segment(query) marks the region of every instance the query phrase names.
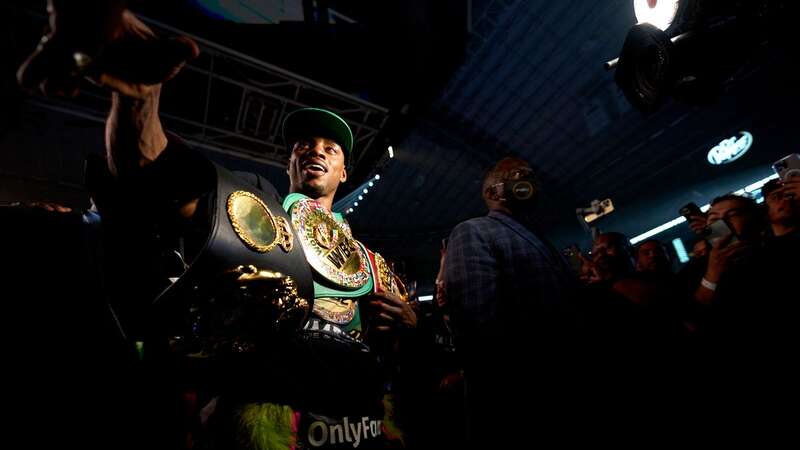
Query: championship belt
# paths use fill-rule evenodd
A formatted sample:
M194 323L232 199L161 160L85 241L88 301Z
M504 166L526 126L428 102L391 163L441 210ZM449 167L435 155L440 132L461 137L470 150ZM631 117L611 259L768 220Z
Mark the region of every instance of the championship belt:
M376 274L374 278L374 292L389 292L399 296L404 301L408 302L408 293L406 288L400 277L393 273L393 272L383 257L378 253L367 249L370 263L373 274Z
M155 304L159 317L166 318L163 325L170 338L173 352L190 357L207 357L233 353L253 353L260 345L271 345L270 339L277 333L294 331L301 327L313 307L314 289L311 271L296 235L291 227L289 218L276 198L248 184L221 167L215 165L217 177L215 196L209 203L210 232L203 248L184 274L157 298Z
M287 196L283 203L284 208L290 215L293 227L308 261L313 270L315 299L313 307L313 316L305 324L303 330L306 337L332 340L359 349L363 349L361 309L358 302L359 298L372 292L374 285L373 276L366 248L352 237L352 233L346 221L338 214L330 212L317 201L299 193L292 193Z
M348 227L337 221L333 214L316 200L297 194L290 194L284 203L291 216L291 221L307 260L317 276L315 278L335 292L321 295L320 288L315 291L317 296L331 296L356 297L368 293L371 288L371 280L368 257L364 248L352 236Z

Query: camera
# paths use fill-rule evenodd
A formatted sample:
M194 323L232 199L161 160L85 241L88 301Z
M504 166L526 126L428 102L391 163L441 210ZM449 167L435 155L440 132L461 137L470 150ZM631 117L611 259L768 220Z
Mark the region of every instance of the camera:
M800 176L800 154L793 153L774 163L772 167L775 172L779 176L781 181L785 182L790 178Z
M577 208L576 213L580 216L582 216L583 220L587 224L595 221L602 217L607 215L614 211L614 207L611 199L600 200L596 199L591 202L589 207L585 208Z

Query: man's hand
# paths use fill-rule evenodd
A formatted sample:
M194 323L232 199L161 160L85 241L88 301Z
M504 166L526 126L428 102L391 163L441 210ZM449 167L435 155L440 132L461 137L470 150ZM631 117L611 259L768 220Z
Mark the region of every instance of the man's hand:
M781 191L781 195L797 205L800 204L800 176L794 176L796 177L791 177L782 183L783 186L779 189Z
M730 243L733 237L732 234L728 234L717 241L712 247L709 257L708 266L704 278L710 282L717 283L724 273L728 271L732 263L743 256L743 255L753 247L741 241Z
M410 304L402 300L398 295L386 291L381 293L375 293L369 300L373 316L373 326L380 332L388 332L400 328L416 328L417 324L417 318Z
M707 221L707 216L704 214L700 214L696 215L690 215L688 219L688 223L690 228L696 235L701 236L705 235L705 229Z
M158 37L143 23L124 7L124 2L120 0L87 0L79 2L62 0L49 0L50 30L43 38L34 53L23 63L18 72L18 80L23 87L30 90L38 90L47 95L73 96L78 94L81 77L85 77L102 86L107 87L127 97L143 98L152 92L154 87L174 77L188 60L197 56L199 52L197 45L189 38L162 39Z

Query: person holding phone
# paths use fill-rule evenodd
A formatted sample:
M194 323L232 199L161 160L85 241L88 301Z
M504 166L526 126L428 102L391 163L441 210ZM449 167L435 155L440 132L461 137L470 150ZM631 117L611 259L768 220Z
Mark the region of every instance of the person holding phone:
M762 216L756 203L751 198L729 194L714 199L708 212L707 221L707 226L712 235L712 245L705 274L695 292L694 296L697 301L703 304L710 304L717 295L717 289L720 283L732 269L746 260L748 255L752 253L759 243L763 223Z
M680 208L679 212L687 221L691 230L698 236L703 236L705 232L707 217L694 202L691 202Z

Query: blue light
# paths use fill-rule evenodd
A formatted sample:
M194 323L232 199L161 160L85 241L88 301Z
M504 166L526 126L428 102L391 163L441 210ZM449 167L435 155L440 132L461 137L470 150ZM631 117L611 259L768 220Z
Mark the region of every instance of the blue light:
M660 233L687 221L685 218L681 216L643 233L635 237L630 240L631 244L635 244ZM778 177L777 173L755 182L733 193L738 195L742 195L746 193L752 193L754 190L759 189L767 182ZM700 207L701 211L705 213L710 209L710 204L707 204Z
M689 257L686 250L682 240L679 238L675 238L677 239L673 239L672 243L678 257L681 263L685 263L689 261Z

